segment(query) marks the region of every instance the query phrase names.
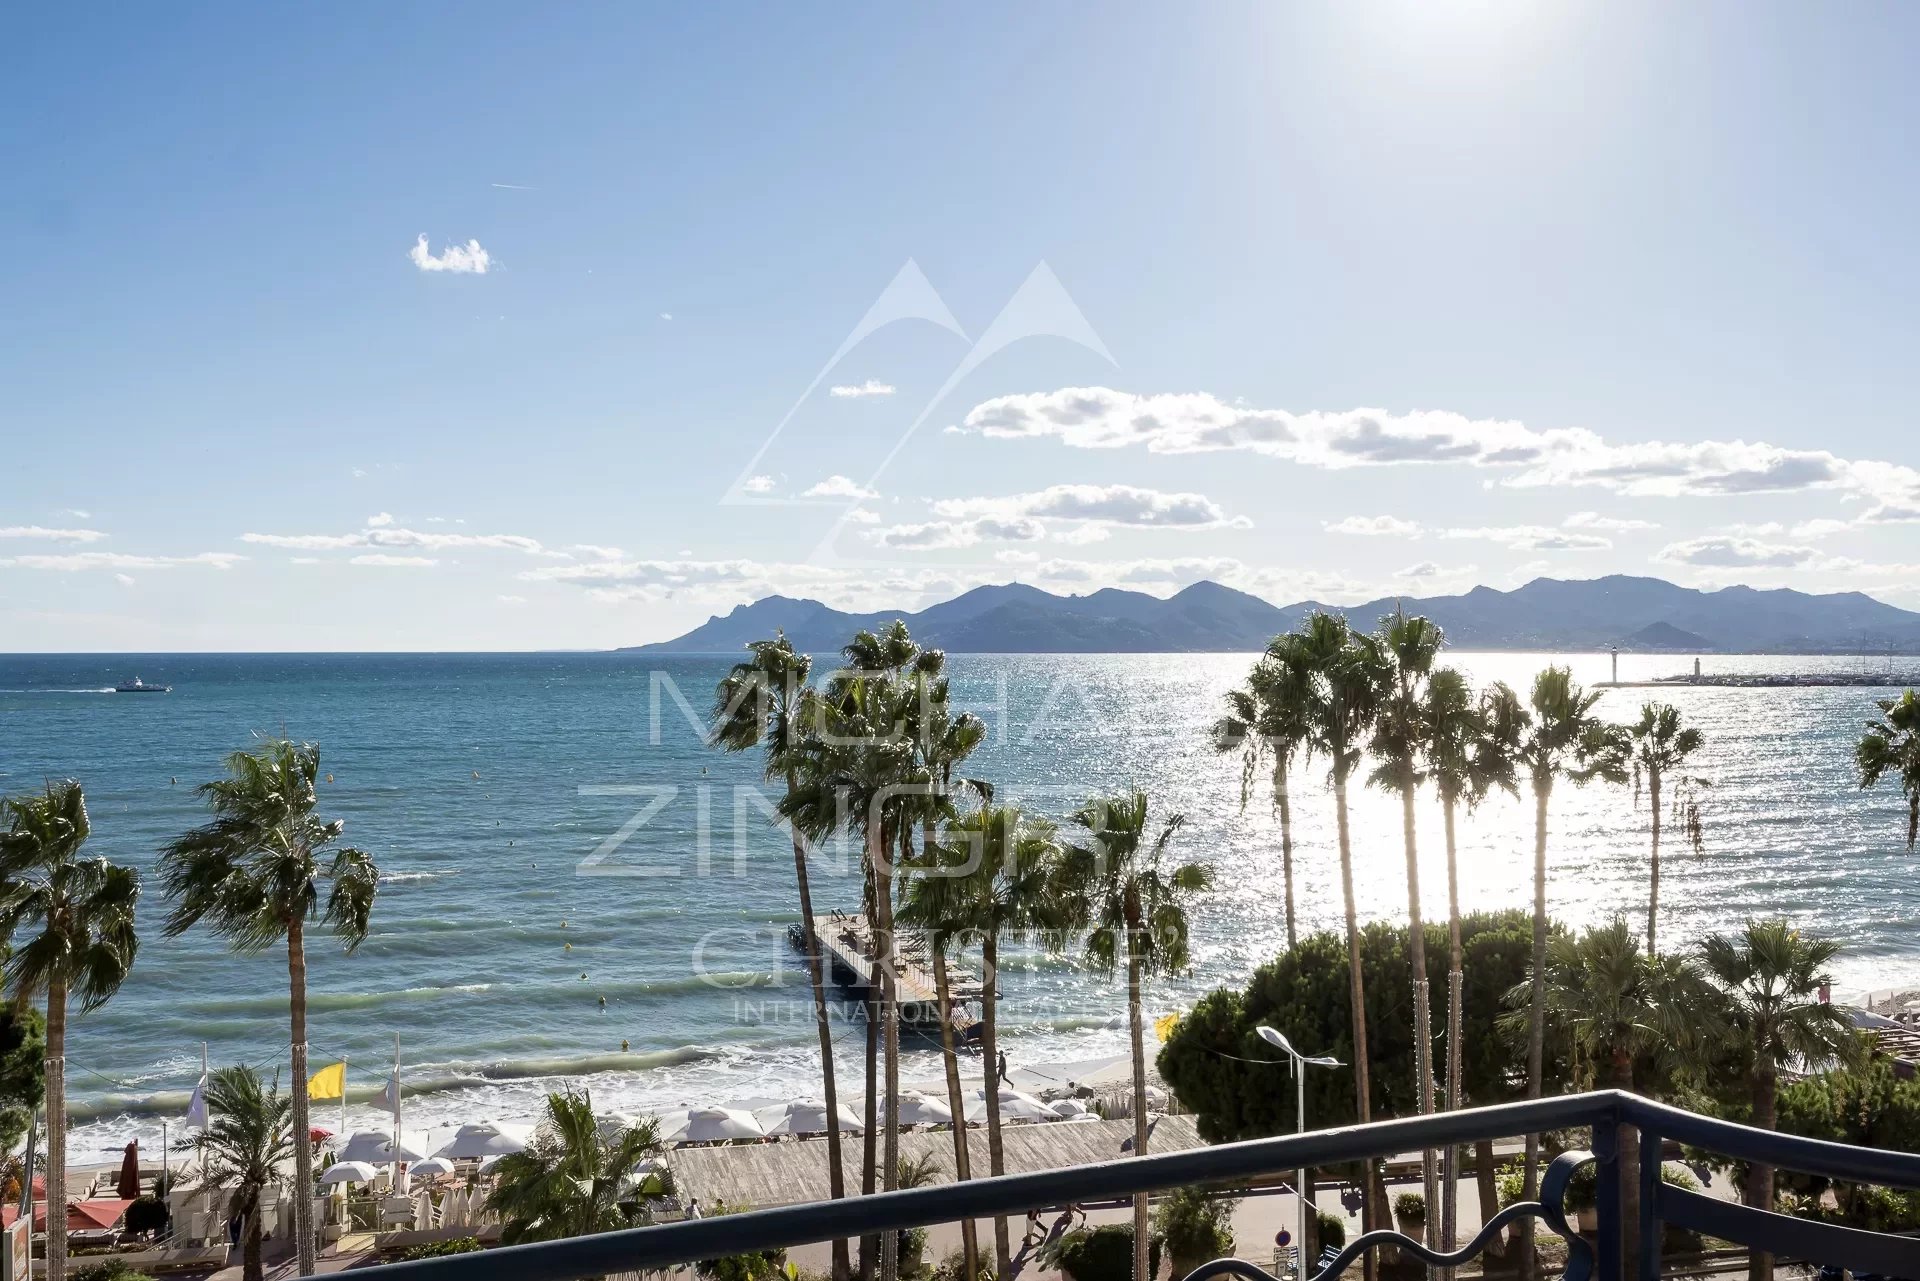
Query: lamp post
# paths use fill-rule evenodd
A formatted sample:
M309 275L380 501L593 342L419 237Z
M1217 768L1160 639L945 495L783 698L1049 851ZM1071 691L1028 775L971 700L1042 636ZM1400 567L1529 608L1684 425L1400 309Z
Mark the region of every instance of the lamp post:
M1336 1067L1343 1065L1338 1060L1329 1056L1306 1056L1294 1048L1282 1033L1270 1026L1262 1025L1255 1029L1262 1040L1289 1056L1297 1085L1296 1134L1305 1131L1305 1072L1305 1066ZM1308 1275L1305 1254L1306 1245L1310 1238L1308 1232L1309 1216L1313 1211L1310 1172L1303 1166L1298 1172L1299 1217L1296 1276L1301 1281Z

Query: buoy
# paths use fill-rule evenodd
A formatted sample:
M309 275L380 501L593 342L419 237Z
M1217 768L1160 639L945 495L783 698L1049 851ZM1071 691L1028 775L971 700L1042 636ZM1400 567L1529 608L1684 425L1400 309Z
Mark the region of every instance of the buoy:
M564 950L568 952L572 951L572 945L569 941L568 943L564 944Z
M628 1053L630 1048L629 1041L623 1038L621 1045L621 1053Z

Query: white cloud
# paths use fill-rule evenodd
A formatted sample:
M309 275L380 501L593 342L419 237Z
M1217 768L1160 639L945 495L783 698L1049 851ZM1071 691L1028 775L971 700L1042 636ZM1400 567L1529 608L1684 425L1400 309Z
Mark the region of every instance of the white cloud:
M1052 535L1054 542L1070 545L1088 545L1105 541L1111 537L1111 526L1098 523L1083 523L1058 529Z
M1608 517L1592 511L1583 511L1571 514L1562 523L1564 527L1578 529L1589 529L1616 532L1624 532L1650 530L1659 528L1658 523L1639 519Z
M514 606L521 606L527 604L527 598L523 596L510 594L500 594L495 598L499 603Z
M248 558L235 553L205 552L187 556L161 556L106 552L79 552L65 554L0 557L0 566L64 572L110 571L134 569L165 569L180 566L204 565L224 571Z
M659 319L670 322L675 318L671 312L659 312Z
M617 560L624 556L623 550L617 547L589 544L572 544L565 549L569 552L594 559Z
M877 498L878 492L842 475L834 474L818 482L804 491L801 496L805 498L830 498L859 500Z
M760 494L772 492L776 486L776 479L771 475L761 474L749 477L743 484L743 488L746 492Z
M1296 413L1230 404L1206 393L1129 394L1100 386L998 397L977 405L954 430L994 438L1052 438L1079 448L1104 449L1138 446L1161 453L1243 450L1325 468L1448 463L1503 470L1506 485L1596 486L1641 496L1720 495L1823 489L1862 494L1882 504L1877 510L1920 517L1920 471L1903 465L1841 458L1828 451L1783 448L1762 442L1733 441L1613 443L1584 428L1534 429L1516 420L1479 419L1435 409L1398 413L1374 408Z
M850 523L866 525L879 523L882 519L881 515L863 507L857 507L846 512L843 519Z
M1387 515L1374 516L1348 516L1339 521L1326 523L1324 527L1328 532L1364 536L1387 536L1407 538L1419 538L1423 531L1417 523Z
M376 552L357 555L350 558L349 563L357 566L419 568L432 567L439 563L437 559L423 556L397 555Z
M389 527L394 524L394 518L390 513L382 512L369 517L366 522L368 528L380 528Z
M114 576L116 581L123 586L130 587L135 585L136 581L133 577L123 572L116 572Z
M892 385L872 379L868 379L862 383L851 385L835 385L830 388L830 395L839 398L860 398L892 396L897 389Z
M91 513L87 510L72 508L65 508L59 510L56 514L63 517L69 517L80 520L87 520L91 518Z
M309 556L295 556L290 558L290 563L297 565L317 565L325 563L324 558Z
M25 539L90 543L104 540L107 536L104 532L90 529L78 528L52 528L35 525L0 527L0 538Z
M421 272L448 272L458 274L487 274L492 264L491 256L476 239L470 239L465 245L451 244L437 257L430 250L428 237L423 232L409 252L409 258Z
M401 527L376 526L347 534L276 534L248 532L241 535L241 542L301 551L353 549L357 548L420 551L439 551L463 548L510 550L532 555L551 556L559 554L546 549L537 539L518 535L423 532Z
M902 524L874 531L867 537L878 546L902 550L935 550L971 546L986 541L1033 541L1045 537L1047 527L1032 519L984 516L965 520L938 520L916 524Z
M1430 578L1439 576L1442 572L1440 566L1432 561L1424 561L1402 569L1397 576L1404 578Z
M935 514L947 518L993 516L1005 519L1049 519L1140 527L1196 529L1230 527L1243 528L1251 524L1244 518L1229 518L1220 506L1205 495L1188 492L1171 493L1129 485L1060 484L1042 490L1006 496L939 500L932 504Z
M1817 549L1811 547L1768 543L1749 537L1717 535L1670 543L1653 557L1657 562L1708 568L1798 568L1807 566L1819 557Z
M1454 528L1443 531L1442 537L1450 539L1473 539L1490 541L1512 549L1526 551L1571 551L1604 550L1612 547L1612 541L1602 536L1567 532L1547 527L1525 525L1504 527Z

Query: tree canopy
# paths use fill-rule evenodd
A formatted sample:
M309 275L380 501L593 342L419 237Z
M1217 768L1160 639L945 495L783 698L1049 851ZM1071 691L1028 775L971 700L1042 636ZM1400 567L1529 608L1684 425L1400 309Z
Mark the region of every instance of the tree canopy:
M1201 999L1168 1036L1158 1058L1158 1069L1209 1140L1224 1141L1289 1132L1294 1128L1295 1093L1279 1057L1254 1031L1262 1023L1278 1028L1304 1053L1352 1060L1347 948L1344 933L1324 931L1302 938L1298 947L1259 967L1243 992L1219 989ZM1497 1029L1506 990L1527 979L1531 936L1527 913L1507 911L1464 916L1463 1082L1470 1103L1490 1103L1519 1096L1525 1085L1516 1068L1513 1042ZM1364 928L1361 939L1372 1065L1371 1098L1375 1118L1418 1113L1412 1050L1411 967L1408 928L1378 921ZM1350 1069L1310 1069L1307 1084L1308 1126L1318 1128L1354 1123L1356 1106ZM1549 1049L1549 1080L1567 1077L1564 1053ZM1427 926L1429 948L1446 948L1446 926L1442 923ZM1445 993L1434 991L1434 1014L1439 1015Z

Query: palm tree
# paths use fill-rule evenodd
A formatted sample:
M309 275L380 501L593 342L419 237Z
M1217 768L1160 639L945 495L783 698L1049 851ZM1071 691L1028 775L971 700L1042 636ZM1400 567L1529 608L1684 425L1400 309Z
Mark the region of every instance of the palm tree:
M1571 1061L1585 1064L1592 1083L1626 1091L1636 1090L1636 1063L1651 1054L1678 1059L1703 1040L1710 1025L1711 995L1697 965L1683 956L1655 957L1641 951L1636 935L1621 916L1579 935L1559 934L1550 941L1543 983L1549 1028L1569 1048ZM1625 1258L1638 1258L1638 1141L1635 1127L1621 1126L1618 1139ZM1502 1023L1511 1034L1526 1028L1534 984L1522 982L1506 995L1513 1012Z
M1695 854L1701 852L1704 843L1698 792L1709 785L1705 778L1684 772L1688 759L1703 746L1704 737L1699 729L1683 725L1680 711L1672 705L1645 703L1638 722L1629 727L1636 798L1643 780L1648 790L1651 812L1651 851L1650 894L1645 946L1649 956L1657 953L1656 939L1659 904L1663 788L1671 783L1674 814Z
M1443 641L1443 631L1428 619L1399 612L1381 620L1373 641L1381 660L1371 750L1379 763L1367 780L1371 785L1400 794L1410 923L1409 933L1413 989L1415 1080L1419 1114L1433 1112L1433 1073L1431 1061L1430 996L1419 882L1416 797L1428 748L1426 684ZM1440 1201L1436 1153L1431 1147L1422 1152L1424 1205L1435 1206ZM1440 1215L1427 1214L1423 1234L1429 1248L1437 1242Z
M48 1206L66 1205L66 1119L64 1059L69 999L77 999L81 1013L100 1007L116 993L132 967L138 948L135 914L140 888L137 872L99 857L80 857L91 828L80 783L69 780L47 783L43 795L9 798L0 804L8 825L0 835L0 941L15 944L3 967L5 980L22 1006L45 993L46 1068L44 1094L47 1119L46 1189ZM66 1261L66 1220L63 1212L48 1215L46 1274L50 1281L64 1281Z
M1456 815L1462 803L1472 810L1495 788L1518 794L1513 759L1518 729L1518 700L1509 687L1497 683L1476 701L1465 675L1453 667L1435 671L1427 681L1424 715L1426 730L1426 769L1441 802L1446 846L1449 917L1449 956L1447 1026L1446 1109L1457 1110L1462 1104L1464 979L1462 930L1459 904ZM1442 1189L1441 1246L1448 1251L1456 1247L1458 1158L1450 1148ZM1492 1186L1490 1141L1482 1155L1486 1185Z
M1546 1008L1544 978L1547 957L1548 929L1546 886L1549 803L1555 783L1564 778L1582 786L1595 777L1623 783L1627 778L1625 733L1591 714L1603 691L1587 691L1572 680L1569 668L1549 666L1535 676L1526 714L1521 721L1516 761L1529 775L1535 802L1535 830L1532 995L1528 1044L1528 1099L1541 1097ZM1523 1199L1533 1199L1538 1193L1539 1136L1526 1136ZM1534 1269L1532 1220L1521 1220L1521 1275L1531 1281Z
M894 1191L898 1170L899 1024L893 939L893 871L898 849L936 788L910 734L916 720L919 686L908 673L937 675L944 658L936 652L922 652L901 621L879 632L860 631L843 650L846 666L833 677L816 705L822 731L801 744L794 767L799 787L780 803L781 813L816 838L832 832L859 832L863 842L864 899L870 926L870 953L879 976L878 1002L869 1002L869 1064L873 1059L873 1030L877 1024L885 1055L884 1114L877 1120L883 1151L872 1151L876 1094L869 1070L867 1148L862 1192L870 1192L877 1167L883 1190ZM894 1281L897 1265L896 1234L888 1232L877 1250L882 1281ZM875 1250L864 1251L862 1274L870 1272Z
M912 881L901 919L926 928L940 927L952 937L978 936L982 950L981 1036L990 1175L1005 1173L997 1071L999 941L1006 933L1048 929L1065 924L1068 916L1059 909L1060 853L1052 826L1011 806L987 806L949 821L941 841L924 860L923 874ZM995 1217L995 1276L1009 1277L1011 1256L1007 1219ZM955 1110L955 1132L964 1132L964 1099ZM956 1096L950 1084L950 1106Z
M1353 632L1343 617L1318 612L1309 618L1299 636L1299 655L1311 678L1307 710L1311 746L1328 758L1334 799L1350 970L1349 998L1351 1011L1357 1120L1364 1125L1371 1120L1371 1078L1367 1036L1361 942L1354 889L1347 788L1375 719L1385 663L1371 637ZM1370 1231L1385 1225L1384 1183L1371 1171L1363 1180L1363 1229ZM1375 1255L1368 1253L1365 1264L1368 1281L1376 1275Z
M1769 1130L1776 1128L1776 1102L1779 1072L1790 1064L1803 1071L1818 1072L1857 1054L1858 1039L1842 1010L1819 999L1820 988L1831 980L1825 969L1840 949L1837 943L1804 935L1784 920L1751 920L1737 933L1710 935L1702 942L1700 956L1707 976L1720 991L1723 1007L1719 1016L1726 1047L1747 1072L1751 1108L1750 1125ZM1773 1166L1754 1162L1748 1169L1745 1203L1767 1211L1773 1207ZM1749 1261L1749 1281L1771 1281L1773 1256L1754 1250Z
M318 746L276 739L226 757L228 777L203 784L197 790L214 814L210 822L171 841L162 852L157 871L172 907L164 929L173 937L204 921L237 952L250 955L284 940L289 974L292 1067L290 1089L295 1144L294 1215L299 1273L304 1276L314 1271L315 1243L311 1220L313 1179L307 1083L306 930L316 918L352 952L366 936L379 875L371 855L350 846L334 847L344 823L317 817Z
M487 1209L501 1218L503 1244L563 1239L635 1226L642 1221L641 1200L645 1184L637 1169L644 1161L664 1151L656 1121L651 1117L631 1125L604 1126L595 1119L588 1094L568 1090L547 1095L546 1113L526 1150L501 1157L494 1168L495 1185L487 1200Z
M1195 895L1209 887L1211 874L1201 864L1172 864L1168 847L1185 822L1182 814L1169 815L1150 836L1149 797L1137 789L1127 794L1091 799L1075 812L1072 822L1085 831L1084 844L1066 845L1060 875L1071 922L1089 930L1085 951L1091 966L1110 974L1123 962L1127 971L1130 1043L1133 1073L1134 1156L1147 1152L1146 1075L1141 987L1143 976L1180 974L1188 968L1189 908ZM1148 1199L1142 1192L1133 1199L1134 1281L1149 1281Z
M1871 789L1889 772L1897 776L1908 803L1907 847L1911 851L1920 835L1920 702L1911 688L1898 700L1877 700L1885 719L1867 722L1867 731L1856 746L1856 759L1863 789Z
M1252 671L1246 687L1228 692L1228 711L1209 728L1214 749L1221 754L1239 753L1242 757L1241 806L1246 809L1262 760L1269 762L1273 803L1280 827L1288 950L1297 946L1291 810L1289 775L1295 757L1309 752L1312 728L1308 717L1312 678L1302 658L1299 636L1288 634L1276 637Z
M291 1100L279 1094L277 1072L271 1087L264 1087L257 1072L249 1066L218 1068L208 1079L205 1098L209 1113L209 1124L187 1142L197 1158L198 1175L195 1192L229 1191L229 1213L243 1217L243 1281L262 1281L263 1216L260 1211L261 1194L268 1186L284 1184L283 1167L296 1148L295 1130L291 1123Z
M798 790L804 743L813 717L808 682L811 658L795 651L782 632L773 638L748 644L750 659L735 664L715 691L713 744L731 753L765 747L765 778L783 780L789 798ZM808 842L799 824L789 822L805 955L813 1001L827 1115L837 1115L838 1100L824 962L815 923L807 861ZM826 1137L830 1197L840 1200L845 1195L840 1133L831 1126ZM832 1243L832 1275L835 1281L845 1281L850 1272L848 1245L843 1238Z

